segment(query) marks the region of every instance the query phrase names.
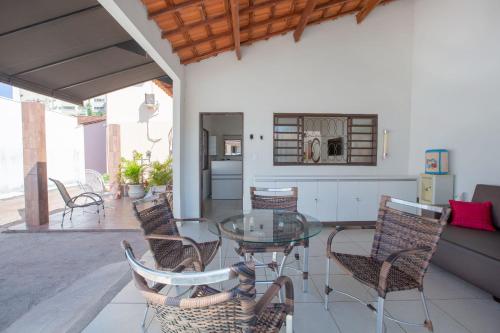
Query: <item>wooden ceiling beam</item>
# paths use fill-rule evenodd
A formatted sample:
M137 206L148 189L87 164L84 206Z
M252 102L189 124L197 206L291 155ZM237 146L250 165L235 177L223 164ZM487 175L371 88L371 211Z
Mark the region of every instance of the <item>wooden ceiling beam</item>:
M180 33L186 32L192 29L197 28L203 27L207 25L219 23L227 20L227 14L221 14L208 19L188 24L170 31L162 31L162 38L166 39ZM252 6L247 7L239 11L240 16L247 14L256 10L268 7L271 4L277 4L288 0L274 0L265 2L266 6L262 6L262 4L259 4ZM323 10L337 5L343 5L350 1L348 0L331 0L323 4L319 5L315 8L315 11L319 10ZM302 10L294 13L281 16L283 17L292 18L298 14L302 13ZM282 18L279 16L278 20Z
M174 35L187 31L191 29L202 27L206 25L213 24L225 21L227 18L227 14L226 13L196 22L168 31L162 31L162 38L166 39ZM257 10L270 7L270 6L291 1L289 0L272 0L254 5L248 6L239 10L239 15L241 16L246 15Z
M241 39L240 32L240 27L239 4L239 0L232 0L230 1L231 7L231 17L234 46L236 54L238 60L241 60L241 56L240 37Z
M189 7L201 5L203 2L203 0L189 0L182 3L173 5L163 9L150 13L148 13L148 18L151 19L155 19L163 15L176 12L176 11Z
M299 41L310 17L314 10L318 1L319 0L307 0L305 8L303 11L295 31L293 35L294 37L295 43Z
M186 59L181 61L181 63L186 65L192 63L200 61L217 55L220 53L233 50L235 46L231 45L230 46L203 54L199 56ZM249 39L240 43L243 46L249 45L262 40L266 40L274 36L279 35L283 35L295 29L295 27L288 27L279 31L273 32L269 34ZM360 8L355 8L355 9L343 12L341 14L327 17L323 17L307 23L307 25L313 25L321 23L321 22L333 20L343 16L352 14L358 12ZM283 15L280 19L284 19ZM261 22L264 23L264 21Z
M248 33L252 30L265 26L271 25L281 21L295 18L302 14L303 10L299 10L292 13L269 18L265 20L255 22L246 26L240 30L240 33ZM230 31L214 35L198 40L193 41L193 43L183 45L175 47L171 50L174 52L178 52L198 46L204 43L212 41L220 38L232 36L232 32ZM337 0L333 0L321 5L316 7L315 11L321 11L329 8L340 3L345 3L350 0L344 0L340 2ZM293 26L291 30L295 29Z
M368 0L365 4L365 5L356 15L356 19L358 24L362 23L362 22L371 12L374 8L382 2L382 0Z

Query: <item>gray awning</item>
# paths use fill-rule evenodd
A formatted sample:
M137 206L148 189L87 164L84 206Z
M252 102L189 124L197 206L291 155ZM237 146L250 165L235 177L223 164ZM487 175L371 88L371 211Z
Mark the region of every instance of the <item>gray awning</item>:
M70 102L80 104L84 100L135 84L164 77L165 73L161 69L96 0L3 0L0 4L0 81L22 88Z

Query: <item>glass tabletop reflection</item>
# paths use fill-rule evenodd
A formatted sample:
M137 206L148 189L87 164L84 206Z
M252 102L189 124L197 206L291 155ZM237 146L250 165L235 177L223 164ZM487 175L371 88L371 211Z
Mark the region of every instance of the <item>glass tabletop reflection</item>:
M230 217L218 222L213 221L209 222L209 230L214 234L237 241L257 243L288 243L300 241L314 236L321 232L322 225L318 220L310 216L296 212L269 210L253 210L246 214L237 215Z

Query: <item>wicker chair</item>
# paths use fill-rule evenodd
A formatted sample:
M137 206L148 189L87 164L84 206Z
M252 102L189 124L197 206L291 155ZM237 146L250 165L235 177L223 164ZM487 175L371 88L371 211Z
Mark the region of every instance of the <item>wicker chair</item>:
M293 333L293 311L294 305L292 281L287 277L283 276L277 279L262 297L256 302L255 281L255 268L253 262L236 264L228 268L207 272L181 272L190 265L200 270L201 266L191 258L185 260L171 272L160 271L151 269L144 266L135 258L131 246L124 240L121 245L125 250L126 257L132 270L134 282L154 310L156 318L159 322L163 332L240 332L277 333L285 323L287 333ZM160 294L158 286L190 286L187 292L175 297ZM207 285L221 282L239 278L239 285L227 291L219 291ZM283 287L285 291L285 303L272 303ZM153 287L148 286L148 281L153 282Z
M141 228L148 243L158 269L166 270L170 270L178 266L185 258L192 258L198 260L201 264L203 269L213 260L221 244L221 237L216 241L198 243L190 238L181 236L177 227L177 222L194 221L205 222L204 218L178 219L174 218L166 195L159 195L146 199L141 199L133 202L133 209L140 223Z
M164 193L145 199L141 199L133 202L133 207L135 214L138 219L145 238L148 242L157 269L164 270L171 270L181 264L184 260L189 258L197 260L200 263L202 271L214 258L221 245L221 237L216 241L198 243L190 238L181 236L177 227L177 222L192 221L206 221L203 219L175 219L173 216L168 196ZM144 326L150 304L147 305L142 326ZM219 251L219 264L222 268L222 251Z
M250 190L252 209L262 209L279 210L297 212L297 205L298 191L297 187L285 188L261 188L251 187ZM239 248L235 251L242 257L249 255L253 255L256 253L273 253L273 263L269 266L277 273L276 253L283 253L287 255L294 249L288 244L261 245L253 243L239 242ZM308 257L309 244L308 240L304 240L296 245L304 247L303 263L301 272L303 276L303 291L308 292ZM296 251L294 259L299 260L299 255ZM293 267L286 267L293 269Z
M449 209L412 203L382 195L373 244L370 256L365 256L339 253L331 250L331 246L335 236L343 229L339 228L328 237L326 253L327 257L326 267L325 308L328 309L328 294L332 291L354 298L377 313L376 333L382 333L383 329L384 309L384 301L388 293L396 291L418 289L425 312L425 320L423 324L405 322L386 315L385 317L398 323L425 327L432 332L433 328L429 315L423 290L423 279L432 256L435 251L442 231L450 214ZM375 289L378 294L378 304L376 308L348 294L332 289L329 285L329 275L331 259L361 283ZM397 206L417 210L427 210L441 214L440 220L417 215L393 208Z
M59 192L65 203L64 211L62 216L61 225L63 227L64 220L68 209L70 212L70 221L72 218L73 210L77 208L81 208L83 209L87 207L95 206L98 217L98 221L100 224L100 207L102 207L103 215L105 217L104 201L100 195L96 193L92 192L84 192L77 195L73 197L70 196L66 188L62 182L53 178L49 178L56 186Z

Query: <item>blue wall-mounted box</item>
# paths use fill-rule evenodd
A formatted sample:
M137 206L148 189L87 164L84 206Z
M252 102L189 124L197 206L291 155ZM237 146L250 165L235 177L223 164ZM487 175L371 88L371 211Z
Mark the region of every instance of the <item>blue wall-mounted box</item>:
M441 175L449 173L449 154L448 150L444 149L430 149L425 151L425 173L430 174Z

